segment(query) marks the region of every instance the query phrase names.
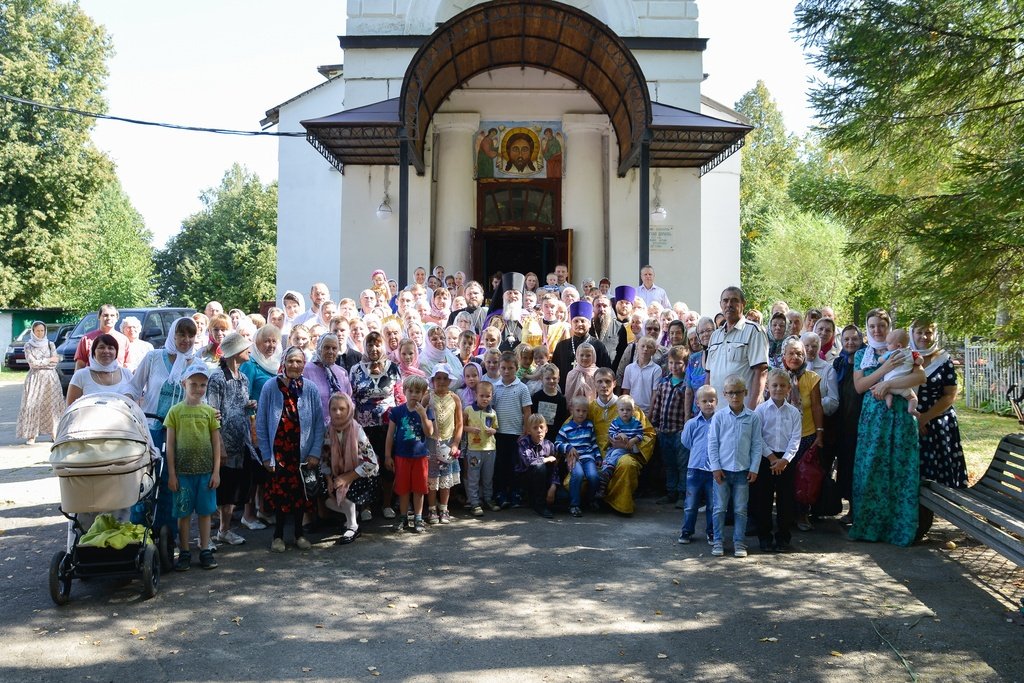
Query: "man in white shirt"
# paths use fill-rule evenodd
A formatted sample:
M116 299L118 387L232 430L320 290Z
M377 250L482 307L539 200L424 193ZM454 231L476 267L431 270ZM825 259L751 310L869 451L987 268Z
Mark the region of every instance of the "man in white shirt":
M726 319L725 324L713 332L705 358L705 364L709 384L715 388L719 395L724 395L725 381L729 376L735 374L745 379L748 390L746 400L747 407L754 410L760 402L764 392L768 358L767 337L758 325L744 318L745 297L740 287L727 287L722 293L720 300L721 309ZM719 406L719 411L725 406L723 401Z
M298 316L292 324L301 324L309 326L319 322L320 306L329 299L329 289L325 283L320 282L312 285L310 291L310 300L311 304L309 310Z
M655 276L653 267L649 265L645 265L640 272L642 285L637 289L637 294L645 303L648 307L653 301L659 303L663 309L671 309L672 305L665 290L653 283Z

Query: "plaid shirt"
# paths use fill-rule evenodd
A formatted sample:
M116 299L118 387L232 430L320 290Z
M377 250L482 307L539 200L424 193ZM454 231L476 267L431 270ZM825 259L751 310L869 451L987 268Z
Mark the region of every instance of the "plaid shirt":
M672 376L664 377L656 386L652 397L649 417L652 424L658 432L679 432L685 427L685 399L686 381L681 381L673 387L672 382Z

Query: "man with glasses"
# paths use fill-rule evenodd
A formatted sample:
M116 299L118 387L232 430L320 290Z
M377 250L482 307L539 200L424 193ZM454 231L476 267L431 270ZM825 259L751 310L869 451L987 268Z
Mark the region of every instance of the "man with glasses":
M725 379L733 374L741 377L747 386L746 405L752 410L762 401L768 364L768 352L767 337L756 323L746 320L743 314L745 298L740 287L727 287L722 293L720 300L721 311L725 317L725 324L712 333L705 357L705 365L708 375L708 384L714 387L720 396L725 396ZM717 410L722 410L728 401L721 401Z

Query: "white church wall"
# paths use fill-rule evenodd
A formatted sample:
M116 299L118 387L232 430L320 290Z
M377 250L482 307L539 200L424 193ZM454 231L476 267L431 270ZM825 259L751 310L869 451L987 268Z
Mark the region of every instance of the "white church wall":
M277 279L276 283L278 295L291 288L307 296L311 284L316 281L326 282L333 298L342 292L340 257L341 251L342 175L302 137L279 139ZM305 132L299 121L340 112L346 88L344 80L339 78L324 84L300 98L280 107L278 130L282 132Z

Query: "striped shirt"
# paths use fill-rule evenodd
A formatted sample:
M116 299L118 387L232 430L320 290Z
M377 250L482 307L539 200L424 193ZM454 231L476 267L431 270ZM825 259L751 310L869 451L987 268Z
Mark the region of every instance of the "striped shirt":
M655 388L649 413L649 419L658 432L679 432L685 427L685 394L687 386L687 381L680 381L673 386L673 377L669 376L662 379Z
M556 443L557 452L564 454L575 448L580 460L589 459L596 459L601 455L597 445L594 423L589 418L579 425L570 417L559 430Z
M528 388L521 380L515 379L512 383L506 384L501 381L494 382L494 395L492 404L498 417L498 433L508 435L519 435L524 433L524 419L523 408L532 408L532 398Z

